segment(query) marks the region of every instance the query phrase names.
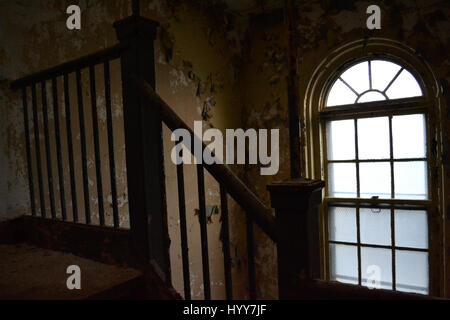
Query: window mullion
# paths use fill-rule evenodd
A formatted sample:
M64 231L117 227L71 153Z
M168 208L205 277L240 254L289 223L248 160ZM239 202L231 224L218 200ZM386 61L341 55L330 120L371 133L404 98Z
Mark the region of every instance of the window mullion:
M395 248L395 220L394 209L391 205L391 236L392 256L392 288L395 292L396 288L396 258L395 253L396 255Z
M390 153L390 157L391 177L391 198L395 198L395 190L394 171L394 163L393 158L394 160L393 153L393 141L392 122L392 115L390 115L389 118L389 133Z
M356 204L357 234L357 247L358 269L358 284L362 286L362 272L361 267L362 269L361 258L361 249L360 226L360 215L359 204ZM359 163L359 159L358 136L358 130L357 119L354 119L354 123L355 145L355 162L356 170L357 198L360 198L360 186Z
M395 292L396 288L396 265L395 260L396 262L395 249L395 220L394 209L392 205L390 210L391 234L391 241L392 249L391 253L392 265L392 288ZM394 170L393 141L392 118L392 114L389 117L389 131L390 153L390 158L391 180L391 199L395 198L395 191Z
M357 228L357 249L358 269L358 285L362 285L362 272L361 253L361 244L360 225L360 215L359 204L356 204L356 216L357 222L356 220Z
M399 70L394 77L389 83L385 89L384 89L383 93L387 93L386 92L391 86L398 77L400 74L404 69L405 68L400 68Z
M354 119L354 124L355 144L355 156L356 174L356 178L357 198L360 198L360 185L359 166L359 157L358 138L358 132L357 119Z

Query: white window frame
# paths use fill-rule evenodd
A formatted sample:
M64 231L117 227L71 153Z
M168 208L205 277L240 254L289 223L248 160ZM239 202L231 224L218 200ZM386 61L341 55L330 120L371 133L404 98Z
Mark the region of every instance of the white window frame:
M386 60L391 61L410 71L417 80L423 92L423 96L419 97L386 101L379 101L366 104L360 116L373 116L386 115L386 108L395 105L395 110L390 109L391 115L398 115L420 113L425 114L426 120L429 200L419 200L415 203L427 206L429 237L429 294L437 296L443 296L445 292L446 277L444 267L444 218L442 214L446 204L443 194L443 168L440 155L442 135L441 109L439 97L439 86L428 64L410 48L399 42L380 38L368 39L363 39L349 42L331 51L315 66L310 69L308 79L304 84L300 83L299 94L305 97L300 113L302 124L302 137L305 153L302 163L303 174L308 178L325 180L326 167L324 161L324 155L326 144L325 123L326 119L345 119L352 115L359 106L351 105L332 107L325 107L327 93L333 83L348 66L369 59ZM321 233L322 265L321 275L323 279L329 279L329 261L328 232L326 218L328 214L326 206L330 199L326 199L320 209ZM392 199L381 202L401 205L404 200ZM366 198L364 202L372 202Z

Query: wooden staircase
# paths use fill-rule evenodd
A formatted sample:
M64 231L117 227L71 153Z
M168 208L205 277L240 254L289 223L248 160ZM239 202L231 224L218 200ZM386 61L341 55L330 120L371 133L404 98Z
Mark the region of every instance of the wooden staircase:
M141 270L128 266L127 258L124 254L129 250L122 250L128 243L127 230L106 230L102 227L102 232L95 232L90 226L69 224L64 222L39 219L25 216L9 221L0 223L0 300L97 300L164 299L180 299L179 295L165 283L151 270ZM68 290L66 282L70 274L65 273L70 265L79 266L81 271L81 289ZM111 247L104 246L105 243L110 243ZM76 237L77 241L68 241Z
M32 217L23 217L0 225L0 243L7 244L3 249L2 267L7 274L36 274L36 282L29 280L27 289L13 291L0 277L0 297L10 292L11 298L32 298L32 288L41 292L37 298L127 298L176 299L182 298L172 287L165 182L162 124L173 130L180 128L188 130L192 141L198 139L183 120L155 92L155 68L153 43L157 33L158 23L140 16L138 0L133 0L133 15L114 24L119 41L118 45L14 81L10 88L22 91L28 174ZM205 170L209 172L219 185L220 193L225 286L227 299L233 299L228 211L228 199L232 198L245 213L248 271L248 298L258 299L256 272L254 226L258 226L277 246L278 292L280 299L302 299L353 298L376 299L387 298L420 299L424 296L376 290L321 281L319 209L324 181L314 181L301 178L268 185L272 209L265 205L225 164L197 164L198 199L204 299L211 299L205 195ZM89 69L97 181L102 181L101 157L99 151L95 78L95 68L103 64L110 172L112 191L113 225L106 225L103 207L98 208L99 225L92 225L89 192L81 70ZM52 81L53 107L58 110L58 77L63 80L67 124L72 207L72 217L65 214L66 201L61 197L62 221L56 216L47 110L46 82ZM110 62L120 58L129 212L130 229L121 229L117 204L111 111ZM81 224L75 206L80 205L77 201L70 115L71 111L69 77L75 76L80 126L84 202L84 224ZM177 168L178 195L182 254L183 274L185 299L191 299L190 277L186 222L186 205L183 167L180 163ZM66 292L64 270L72 260L84 265L94 285L96 277L107 276L111 269L111 278L77 297ZM36 90L39 85L42 91L43 129L46 143L41 146L46 153L51 219L47 216L40 150ZM38 178L34 180L29 122L33 118ZM58 176L62 176L60 133L56 128ZM96 183L99 202L103 200L102 183ZM30 259L43 264L34 271L33 264L26 264ZM39 281L46 278L53 279L46 285ZM59 179L60 190L64 190L64 180ZM58 117L54 117L55 127L59 128ZM15 246L21 242L34 247ZM34 194L34 183L40 193ZM18 289L22 278L17 276ZM52 273L52 268L58 268L58 272ZM16 265L15 256L20 258ZM64 294L58 291L62 286Z

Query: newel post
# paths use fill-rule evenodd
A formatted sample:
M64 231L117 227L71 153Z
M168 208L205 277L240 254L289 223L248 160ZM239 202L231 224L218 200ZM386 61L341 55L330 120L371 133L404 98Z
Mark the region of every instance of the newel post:
M165 282L170 282L169 238L167 224L167 215L165 191L164 165L162 142L162 123L160 110L151 106L141 95L136 82L136 77L145 80L155 89L155 82L154 41L156 37L158 24L154 21L147 19L135 14L114 24L119 41L128 46L121 56L122 86L127 174L132 256L135 264L139 266L152 265Z
M277 247L279 299L294 299L299 297L298 292L302 281L307 280L320 278L320 250L319 221L318 206L321 202L322 198L322 189L324 186L324 182L319 180L310 180L302 178L283 182L273 183L267 187L270 193L272 207L275 209L278 237Z

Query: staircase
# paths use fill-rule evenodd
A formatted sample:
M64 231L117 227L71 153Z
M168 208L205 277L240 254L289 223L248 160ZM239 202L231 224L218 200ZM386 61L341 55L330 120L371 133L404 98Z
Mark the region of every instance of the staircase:
M51 298L56 297L74 299L97 298L125 298L178 299L182 296L172 288L172 274L169 251L170 243L168 232L162 127L164 123L171 131L181 127L189 131L192 141L198 139L183 120L155 92L155 70L153 42L156 36L158 24L139 15L138 1L133 1L133 15L114 24L119 42L115 46L25 77L13 82L10 88L22 91L24 121L31 206L31 217L24 217L0 226L6 246L0 247L5 260L1 267L8 274L31 272L30 259L40 261L39 280L49 279L48 283L28 281L22 285L19 278L11 282L0 278L0 290L18 284L15 290L8 289L11 298ZM249 299L258 299L257 281L256 274L254 227L258 226L277 246L278 292L280 299L337 298L352 298L379 299L384 297L422 298L418 296L380 290L375 291L360 287L329 283L321 280L318 206L321 202L324 182L300 179L275 183L268 186L272 208L268 207L224 164L196 164L203 288L205 300L211 299L211 287L205 193L205 169L220 185L223 263L226 298L233 299L233 287L228 202L231 197L245 212L247 252L247 286ZM92 110L94 153L98 198L103 204L102 176L97 108L96 67L103 66L109 161L109 173L112 192L112 226L108 225L103 205L99 205L98 226L93 226L89 200L89 174L87 167L86 135L85 131L81 71L88 68ZM114 140L112 126L110 60L120 59L127 179L130 229L121 229L116 186ZM67 215L63 180L59 179L60 200L62 220L56 218L51 158L56 157L58 176L62 177L61 135L59 129L58 107L59 95L57 81L62 77L67 129L68 163L70 170L70 199L73 203L72 216ZM191 300L190 275L186 219L186 206L183 164L176 167L177 172L182 268L184 284L184 299ZM84 196L84 218L78 217L77 198L71 122L70 95L77 95L82 167L82 188ZM94 284L83 291L58 293L66 274L60 273L66 264L74 262L81 264ZM46 82L51 82L55 127L56 155L51 153L48 124ZM41 156L41 148L46 155L47 163L46 169L50 198L50 218L46 211ZM36 88L40 84L41 89L44 143L40 143ZM32 162L30 119L32 119L37 163ZM69 83L70 75L75 76L76 92L72 94ZM31 90L31 105L27 97ZM105 278L95 276L105 272ZM190 143L187 148L193 154ZM35 183L39 192L35 195ZM14 256L22 257L14 262ZM40 295L33 295L39 289Z
M129 238L125 230L96 230L90 226L70 224L62 222L24 216L0 224L0 300L87 300L174 299L181 298L171 287L161 281L157 275L151 270L139 270L128 265L126 253L129 245ZM67 268L72 265L79 266L81 288L69 290L66 283L71 274L67 274ZM73 239L84 240L74 242ZM109 242L110 247L104 245Z
M143 274L138 270L103 264L92 260L86 259L67 253L44 249L24 244L17 244L13 245L0 245L0 300L53 300L116 299L129 299L140 298L144 297ZM81 288L68 290L66 284L67 278L71 275L66 273L67 267L75 264L81 268Z

